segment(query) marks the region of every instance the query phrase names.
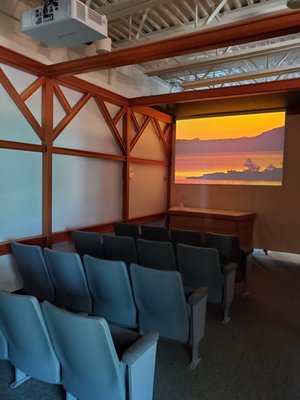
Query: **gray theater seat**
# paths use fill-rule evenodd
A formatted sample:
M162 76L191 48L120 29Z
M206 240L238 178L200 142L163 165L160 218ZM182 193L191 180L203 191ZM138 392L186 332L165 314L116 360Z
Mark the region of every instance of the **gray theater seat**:
M85 316L65 311L58 308L47 302L43 302L43 310L56 353L61 363L62 369L62 383L66 390L73 395L74 399L87 400L151 400L153 391L155 361L156 357L157 333L150 332L142 336L135 332L122 328L115 327L110 329L105 319L97 317Z

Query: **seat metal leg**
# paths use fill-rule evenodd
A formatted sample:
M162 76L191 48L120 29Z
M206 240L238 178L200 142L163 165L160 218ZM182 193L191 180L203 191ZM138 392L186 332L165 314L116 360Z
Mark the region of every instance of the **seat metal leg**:
M229 306L225 306L224 309L224 317L222 322L225 324L227 324L231 319L230 315L229 314Z
M15 369L15 380L9 384L9 386L11 389L15 389L17 387L22 384L29 379L30 379L30 375L29 377L27 374L20 370L16 368Z
M247 282L245 279L244 281L242 293L242 297L247 297L249 295L249 291L247 289Z
M66 393L66 400L76 400L78 399L71 394L72 393L67 392Z
M198 364L201 360L201 358L199 356L199 348L198 344L193 344L192 347L192 359L190 365L189 363L189 368L194 369L196 368Z

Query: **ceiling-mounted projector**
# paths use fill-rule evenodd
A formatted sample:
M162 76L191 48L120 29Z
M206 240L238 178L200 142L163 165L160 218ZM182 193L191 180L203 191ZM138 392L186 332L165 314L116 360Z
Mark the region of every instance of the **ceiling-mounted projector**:
M107 37L107 21L106 17L99 14L78 0L58 0L54 1L46 1L44 6L23 12L21 15L21 31L47 44L59 47L66 47L95 41Z

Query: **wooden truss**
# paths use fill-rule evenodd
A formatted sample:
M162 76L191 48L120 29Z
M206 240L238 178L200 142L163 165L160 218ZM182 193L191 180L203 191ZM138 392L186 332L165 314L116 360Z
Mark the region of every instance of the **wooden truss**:
M42 154L42 203L42 235L40 236L20 239L24 243L46 245L51 245L52 243L70 239L70 232L52 233L52 154L58 154L117 161L123 163L123 220L129 220L129 171L132 163L139 163L170 166L170 148L168 141L173 121L171 117L147 107L130 107L128 99L94 85L73 77L54 79L50 78L47 74L45 66L8 50L0 47L0 61L27 72L32 73L38 77L20 94L0 67L0 83L8 94L40 140L41 144L31 144L4 140L0 140L0 148L38 152ZM94 100L120 150L120 154L109 154L83 150L55 147L54 141L83 108L90 99ZM150 122L152 122L165 154L165 160L146 159L131 157L131 152L141 137ZM25 103L38 90L42 90L42 119L41 124L36 118ZM70 104L62 89L62 85L80 92L82 95L75 105ZM54 96L58 100L65 114L55 127L53 119L54 109ZM88 227L86 229L98 231L111 229L111 224ZM0 243L0 255L10 253L9 243ZM108 107L108 102L119 108L113 116ZM143 114L143 122L139 124L136 113ZM118 127L120 122L122 127L121 132Z

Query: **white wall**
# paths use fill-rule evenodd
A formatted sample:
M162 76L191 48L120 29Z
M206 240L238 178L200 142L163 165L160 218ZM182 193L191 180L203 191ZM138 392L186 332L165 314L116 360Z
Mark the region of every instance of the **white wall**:
M0 241L6 241L16 238L39 235L42 233L42 157L40 153L12 150L0 149L0 181L1 185L0 204ZM8 94L0 84L0 140L6 140L14 142L18 142L34 144L41 144L40 140ZM19 93L21 92L37 78L34 76L0 64L0 66ZM41 103L38 96L34 96L28 104L29 107L35 110L38 119L40 116L40 111Z
M129 218L135 218L142 217L146 215L152 215L164 213L167 207L168 187L168 167L161 165L146 164L132 163L130 168L131 176L129 184ZM167 157L163 149L163 147L152 123L150 121L142 135L134 147L131 152L131 157L156 160L161 161L165 161ZM136 117L140 125L143 123L145 116L136 113ZM165 124L161 122L162 129Z
M168 172L167 167L158 165L152 165L134 164L132 167L132 177L130 181L130 205L129 214L130 218L135 218L142 217L146 215L154 215L166 212L167 204L168 178Z
M0 149L0 182L1 186L0 203L0 241L6 241L17 238L40 235L42 232L42 189L41 154L37 153L12 150Z
M119 155L122 153L102 115L93 98L92 97L83 108L67 126L54 142L54 147L62 147L96 152ZM56 101L55 103L54 112L57 122L64 116L64 113L58 113L61 107ZM70 104L72 104L71 100L75 97L73 90L71 94L67 98Z
M114 161L100 160L69 156L54 155L53 162L53 232L109 223L122 218L122 163Z

